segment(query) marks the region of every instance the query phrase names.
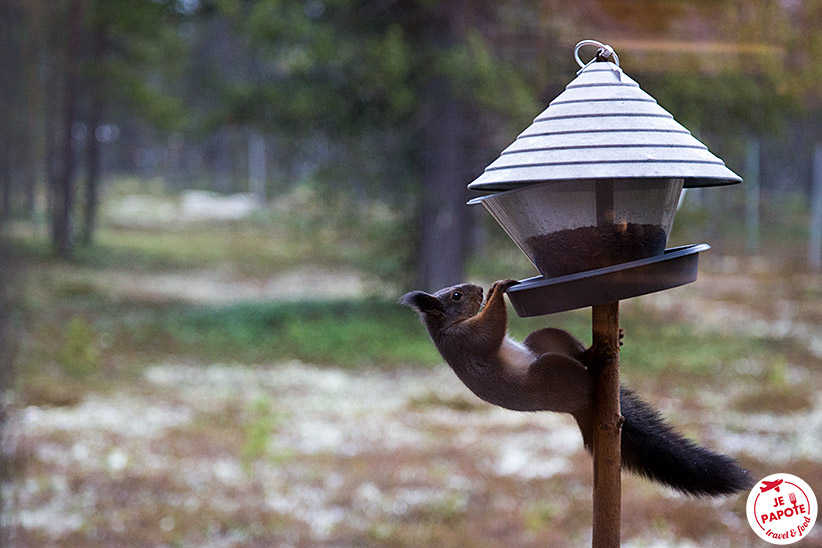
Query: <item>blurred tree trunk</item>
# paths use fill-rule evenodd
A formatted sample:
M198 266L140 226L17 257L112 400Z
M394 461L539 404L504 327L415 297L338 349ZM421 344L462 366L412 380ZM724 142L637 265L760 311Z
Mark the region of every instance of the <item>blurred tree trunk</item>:
M59 163L60 150L59 150L58 127L60 123L60 111L59 106L55 104L56 97L52 94L52 90L57 89L60 75L55 59L51 58L46 62L44 92L41 98L44 111L44 150L43 165L46 181L46 210L47 218L52 220L52 230L57 207L57 202L56 198L60 168Z
M101 157L100 156L100 141L97 137L96 130L101 125L105 109L105 104L102 87L101 67L106 47L106 33L105 26L99 22L94 25L92 38L93 44L91 55L91 64L95 72L90 80L90 90L91 102L88 119L88 133L86 153L87 175L85 191L83 227L81 241L85 244L92 243L97 222L97 216Z
M814 146L812 157L811 179L810 216L810 232L808 248L808 261L812 272L818 272L822 271L822 142L816 142Z
M5 137L0 142L0 224L8 218L11 210L11 192L12 182L11 153L10 144ZM0 124L6 121L0 119Z
M39 34L29 27L25 45L25 56L28 61L25 68L25 79L24 88L26 92L25 107L26 111L25 136L25 155L23 159L24 209L25 216L30 219L34 218L36 204L38 173L39 146L41 142L39 137L42 131L40 106L41 84L38 75L38 69L41 61L40 42Z
M7 107L12 104L11 82L5 82L0 87L0 134L0 222L8 217L11 207L11 188L12 184L11 153L11 110ZM13 65L12 54L14 47L11 25L11 6L7 0L0 0L0 74L8 76L13 75Z
M226 194L235 191L233 180L233 164L232 159L233 147L232 136L229 129L222 128L217 131L215 146L214 167L214 185L213 189L218 192Z
M425 101L429 119L422 137L421 150L423 165L423 178L419 232L420 240L418 274L420 286L432 290L462 282L468 249L469 217L466 205L466 181L460 177L464 170L465 154L461 145L465 124L462 114L464 107L448 89L448 84L440 80L429 83Z
M470 162L466 134L466 120L467 106L464 99L458 98L448 78L434 75L424 88L422 109L426 116L420 142L420 161L422 165L422 196L420 201L417 282L420 287L432 290L462 282L464 275L464 264L468 254L471 216L465 204L468 194L466 189L467 181L463 179L466 165ZM429 33L426 38L434 49L450 48L461 39L465 32L467 3L463 0L436 5L432 10L433 21L429 24Z
M248 149L248 159L249 191L257 197L262 204L266 199L266 175L267 171L265 146L266 144L265 136L262 131L257 128L249 128L247 131Z
M74 202L74 191L75 159L72 144L72 130L77 118L77 105L79 81L78 70L82 29L82 11L81 0L70 0L68 6L68 23L64 59L63 124L61 135L62 163L54 195L54 203L52 231L52 240L57 254L64 257L70 255L72 248L72 218Z
M97 223L97 214L99 201L100 157L100 141L96 138L95 131L101 125L104 108L104 101L98 92L93 91L88 121L89 130L86 153L87 173L84 204L84 222L82 231L81 240L84 244L92 243Z

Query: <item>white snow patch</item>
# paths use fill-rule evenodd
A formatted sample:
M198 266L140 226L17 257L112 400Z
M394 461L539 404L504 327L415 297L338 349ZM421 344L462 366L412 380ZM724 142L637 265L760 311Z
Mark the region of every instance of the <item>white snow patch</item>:
M190 422L193 415L192 410L186 407L172 405L165 402L149 400L145 398L121 394L114 399L97 396L91 396L76 406L48 408L32 406L23 409L21 416L21 426L30 436L57 430L74 432L93 430L102 430L128 437L156 437L169 428L181 426Z
M198 190L187 190L181 193L180 204L180 214L183 221L230 220L236 220L248 217L252 213L261 208L262 204L257 196L249 193L238 193L227 195L222 195L214 192Z

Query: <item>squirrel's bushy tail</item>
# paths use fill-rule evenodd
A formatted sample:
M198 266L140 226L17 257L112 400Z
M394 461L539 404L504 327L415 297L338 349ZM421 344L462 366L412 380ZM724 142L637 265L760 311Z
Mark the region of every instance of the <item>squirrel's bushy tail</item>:
M624 467L634 472L670 486L680 491L697 496L712 496L733 494L751 488L754 483L753 478L730 457L711 451L682 436L666 423L659 413L630 390L622 386L620 399L622 414L625 418L622 432L622 462Z
M733 459L700 446L675 431L662 417L659 412L643 401L630 389L621 386L621 412L625 419L622 428L622 466L633 472L693 496L717 496L733 494L751 488L754 482L750 474ZM590 450L590 431L580 422L586 445Z

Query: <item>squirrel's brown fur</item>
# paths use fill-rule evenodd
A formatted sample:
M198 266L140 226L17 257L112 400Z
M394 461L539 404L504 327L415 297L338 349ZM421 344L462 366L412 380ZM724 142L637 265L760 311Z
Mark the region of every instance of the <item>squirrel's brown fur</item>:
M605 349L593 347L586 349L582 342L563 330L548 328L532 332L521 344L507 336L507 314L503 293L517 281L505 280L491 285L484 308L482 304L483 289L475 285L463 284L443 289L433 294L417 291L404 295L399 302L415 309L419 314L439 352L466 386L480 398L495 405L518 411L553 411L570 413L575 419L581 431L585 445L590 449L594 402L593 381L587 366L595 360L608 359ZM628 389L621 388L621 406L625 421L622 432L622 465L633 471L692 495L718 495L734 493L750 487L753 479L732 459L699 446L675 432L656 411Z

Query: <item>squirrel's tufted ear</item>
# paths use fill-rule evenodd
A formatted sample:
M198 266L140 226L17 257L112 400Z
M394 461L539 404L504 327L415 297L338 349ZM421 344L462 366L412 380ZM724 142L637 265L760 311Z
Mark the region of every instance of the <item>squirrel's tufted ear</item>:
M404 295L399 299L399 303L410 307L421 313L444 313L444 309L441 301L432 295L421 291L413 291Z

